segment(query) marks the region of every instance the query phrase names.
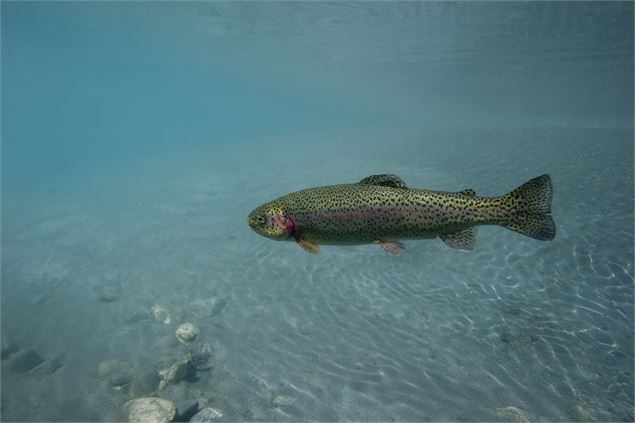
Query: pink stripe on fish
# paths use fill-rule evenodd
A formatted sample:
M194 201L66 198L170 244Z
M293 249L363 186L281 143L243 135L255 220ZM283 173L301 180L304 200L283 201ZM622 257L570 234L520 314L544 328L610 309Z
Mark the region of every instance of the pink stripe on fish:
M288 232L289 236L294 236L297 232L299 228L298 222L292 217L288 215L284 215L279 213L274 213L274 222L275 226L281 229L284 228Z
M299 228L298 222L293 217L286 215L285 216L285 224L287 231L288 231L290 236L294 236L297 232Z

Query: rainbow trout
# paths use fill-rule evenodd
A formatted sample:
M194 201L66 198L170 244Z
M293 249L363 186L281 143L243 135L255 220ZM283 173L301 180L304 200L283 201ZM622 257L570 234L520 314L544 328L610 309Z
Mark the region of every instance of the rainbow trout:
M455 192L434 191L407 187L401 179L394 175L372 175L357 183L336 185L306 189L283 196L259 207L250 213L247 220L250 227L258 233L271 239L295 241L307 252L319 254L319 244L344 245L375 243L392 255L406 247L398 240L440 238L450 247L461 250L473 250L478 225L498 225L539 240L550 240L554 238L556 230L551 214L552 186L550 176L546 174L529 181L507 194L496 197L480 197L471 189Z

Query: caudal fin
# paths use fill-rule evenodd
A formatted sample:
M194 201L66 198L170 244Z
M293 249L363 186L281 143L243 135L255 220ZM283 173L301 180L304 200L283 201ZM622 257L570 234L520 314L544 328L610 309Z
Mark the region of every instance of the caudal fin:
M509 200L512 206L516 211L513 218L508 222L501 225L507 228L539 240L551 240L555 237L556 231L555 224L551 216L552 185L550 176L546 174L529 181L512 191L504 197L506 204Z

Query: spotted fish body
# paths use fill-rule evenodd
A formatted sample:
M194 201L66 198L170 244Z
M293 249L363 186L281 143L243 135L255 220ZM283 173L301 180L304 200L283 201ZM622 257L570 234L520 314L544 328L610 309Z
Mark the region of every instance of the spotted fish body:
M295 241L306 250L313 253L319 252L318 244L355 244L376 243L390 253L395 254L405 247L398 241L404 239L421 239L439 237L451 247L463 250L472 250L478 225L499 225L540 240L551 240L555 235L555 225L550 215L552 187L549 175L543 175L530 181L507 194L497 197L479 197L473 190L469 189L454 193L410 188L396 175L373 175L357 183L336 185L308 189L285 195L254 210L248 217L248 223L256 232L274 239Z

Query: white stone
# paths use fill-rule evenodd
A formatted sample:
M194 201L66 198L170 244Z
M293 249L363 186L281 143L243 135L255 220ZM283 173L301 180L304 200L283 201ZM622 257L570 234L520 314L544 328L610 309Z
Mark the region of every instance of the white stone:
M517 407L511 406L499 408L496 409L496 414L503 420L518 423L528 423L533 420L529 414L525 411Z
M272 404L277 407L282 407L291 405L295 402L295 398L290 396L282 395L278 396L277 396L272 400Z
M176 416L176 410L174 404L170 401L159 398L139 398L125 403L125 408L128 412L128 418L130 422L137 423L168 423Z
M223 417L223 414L219 411L213 408L205 408L199 412L190 419L190 422L201 423L213 422L215 420Z
M164 324L170 324L171 322L171 316L169 312L164 306L157 304L152 307L152 312L156 320Z
M177 338L182 344L186 344L190 343L196 339L200 333L199 328L191 323L185 323L178 327L175 334Z

